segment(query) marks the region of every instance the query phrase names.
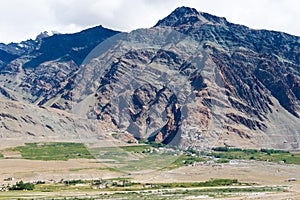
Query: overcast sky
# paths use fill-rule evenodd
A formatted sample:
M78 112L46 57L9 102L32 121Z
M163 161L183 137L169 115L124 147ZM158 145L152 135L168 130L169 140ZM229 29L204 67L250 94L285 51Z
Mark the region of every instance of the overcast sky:
M64 33L70 33L79 31L83 29L101 24L105 27L117 30L128 31L139 28L144 28L153 26L158 20L164 18L177 7L182 6L194 7L199 11L207 12L218 16L225 17L231 22L245 25L252 28L282 31L292 34L300 36L300 0L0 0L0 6L1 10L0 15L0 42L17 42L31 38L35 38L37 34L46 30L50 31L52 30Z

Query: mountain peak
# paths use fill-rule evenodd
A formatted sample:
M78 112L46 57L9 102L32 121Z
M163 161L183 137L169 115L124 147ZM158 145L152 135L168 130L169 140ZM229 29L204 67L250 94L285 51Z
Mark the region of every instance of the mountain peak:
M61 34L59 32L55 31L45 31L41 32L38 36L37 34L36 40L40 40L51 36Z
M185 7L178 7L169 15L163 19L158 21L158 23L154 26L169 26L178 28L182 28L184 26L197 26L205 24L221 25L226 23L227 22L225 18L218 17L207 13L202 12L198 12L195 8Z
M187 7L181 6L183 7L179 7L175 9L172 13L173 13L179 17L181 16L190 15L196 15L200 13L194 8Z

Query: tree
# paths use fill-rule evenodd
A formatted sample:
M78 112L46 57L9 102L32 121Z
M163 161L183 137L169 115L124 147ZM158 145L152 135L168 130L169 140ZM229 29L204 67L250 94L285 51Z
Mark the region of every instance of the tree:
M24 183L23 181L19 181L21 182L18 182L14 185L9 188L9 190L33 190L35 186L33 185L35 184L29 183Z

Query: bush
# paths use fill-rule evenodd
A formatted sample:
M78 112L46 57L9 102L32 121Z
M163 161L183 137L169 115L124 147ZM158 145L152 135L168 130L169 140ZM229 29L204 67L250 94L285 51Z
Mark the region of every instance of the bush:
M270 154L275 154L275 153L279 154L284 153L289 153L289 151L280 150L268 149L262 149L259 151Z
M21 182L18 182L14 185L9 188L9 190L33 190L35 186L34 184L30 183L24 183L23 181L19 181Z
M249 154L254 154L258 152L258 150L254 149L246 149L242 150L244 153Z
M37 181L36 184L45 184L45 181Z
M214 151L227 152L228 152L229 148L227 147L215 147L211 149Z
M231 161L229 159L223 158L218 160L217 159L216 163L229 163Z
M84 183L84 180L83 182L80 178L79 180L67 180L63 182L65 185L73 185L80 184Z
M192 149L191 149L186 150L190 153L194 154L198 154L198 152L196 150Z

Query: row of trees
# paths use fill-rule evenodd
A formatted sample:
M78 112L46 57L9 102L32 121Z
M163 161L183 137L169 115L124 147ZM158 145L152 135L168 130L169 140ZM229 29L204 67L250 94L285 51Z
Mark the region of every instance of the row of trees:
M263 148L259 150L255 149L245 149L237 148L221 147L216 147L211 149L214 151L225 152L242 152L251 154L261 152L269 154L273 154L277 153L275 154L282 153L289 153L289 151L280 150L270 149L265 149Z

